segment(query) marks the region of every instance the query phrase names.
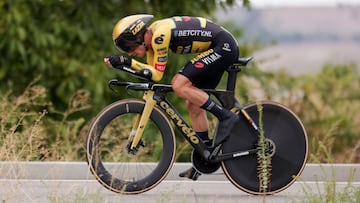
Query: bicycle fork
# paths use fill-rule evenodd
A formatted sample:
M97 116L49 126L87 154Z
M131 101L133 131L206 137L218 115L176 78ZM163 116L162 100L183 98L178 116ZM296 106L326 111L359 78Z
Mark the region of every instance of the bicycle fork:
M129 142L131 142L131 145L129 149L132 150L136 149L142 136L147 123L150 117L151 113L153 109L157 102L153 99L154 93L154 91L150 91L150 90L145 92L143 98L145 101L145 105L143 111L141 115L137 115L134 120L133 128L132 129L129 138Z

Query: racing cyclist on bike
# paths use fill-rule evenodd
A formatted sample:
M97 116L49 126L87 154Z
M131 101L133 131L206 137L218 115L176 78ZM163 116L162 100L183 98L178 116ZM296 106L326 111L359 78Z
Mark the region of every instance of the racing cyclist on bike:
M112 55L104 58L104 62L110 67L114 67L127 66L138 71L141 76L153 81L158 81L162 79L167 63L168 55L169 51L180 54L195 53L200 53L188 62L172 79L172 87L175 93L180 97L186 100L186 104L192 123L192 128L202 140L209 143L208 128L209 128L206 113L207 110L217 117L219 121L219 126L212 145L218 146L228 138L233 125L237 122L238 117L212 100L209 95L199 88L214 89L218 84L225 70L237 60L239 53L237 42L229 32L220 26L204 18L183 16L168 18L156 21L149 26L146 25L153 19L153 15L139 14L128 16L118 21L113 30L112 38L117 48L121 51L126 53L131 57L119 55ZM193 167L179 174L181 177L185 177L196 180L201 174ZM136 60L131 58L132 56L139 57L144 57L146 54L146 63L142 63Z

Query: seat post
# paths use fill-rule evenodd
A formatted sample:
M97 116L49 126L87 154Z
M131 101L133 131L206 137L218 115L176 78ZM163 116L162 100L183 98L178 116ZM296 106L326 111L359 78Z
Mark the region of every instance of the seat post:
M240 66L245 66L249 63L248 62L252 60L252 57L246 57L244 58L238 58L236 62L232 65L227 68L228 75L227 88L228 91L234 91L235 89L236 82L237 78L237 72L240 72L241 70Z
M234 65L230 66L227 70L228 74L227 87L226 89L229 91L234 91L235 89L236 82L237 78L237 73L242 70L238 67L239 66Z

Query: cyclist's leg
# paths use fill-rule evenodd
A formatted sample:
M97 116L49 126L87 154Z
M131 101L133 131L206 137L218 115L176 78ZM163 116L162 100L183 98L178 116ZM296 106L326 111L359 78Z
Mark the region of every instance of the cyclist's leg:
M213 144L217 145L221 143L227 139L232 127L237 121L237 116L228 110L224 108L211 99L209 95L200 89L194 86L195 83L190 81L190 78L195 76L190 74L188 78L181 74L177 74L172 81L174 91L182 98L186 99L192 103L193 108L188 110L193 110L197 108L201 108L205 110L210 112L216 116L220 122L217 135ZM209 70L205 71L206 73L213 72L213 74L208 75L208 83L211 83L217 85L224 71L224 70L212 68L215 70L211 70L209 66ZM203 126L204 124L199 123L206 121L204 117L196 117L201 119L199 120L193 120L193 125L198 126ZM191 73L192 66L190 61L184 69L184 74ZM195 81L197 78L192 79ZM200 112L197 109L196 112ZM206 85L209 86L209 84Z
M208 124L207 116L206 115L206 111L200 108L200 107L188 100L186 100L186 105L189 112L190 117L192 122L192 127L195 132L207 132L209 127ZM208 140L209 139L206 134L206 137L204 136L200 138L202 139ZM202 133L201 135L203 135Z
M213 48L197 56L187 63L181 71L173 78L173 87L175 91L179 96L188 100L196 106L212 113L220 120L217 135L214 141L214 145L217 145L223 142L227 139L232 126L236 123L237 119L235 115L212 100L208 94L197 88L205 88L212 89L216 87L220 81L225 69L231 65L238 57L238 49L237 44L229 33L225 32L220 33L215 42ZM199 122L203 122L203 120L199 120ZM195 121L195 126L197 121Z
M206 111L193 104L193 103L187 100L186 103L187 109L189 110L189 114L192 122L192 127L193 129L197 134L204 142L211 143L208 134L208 127L209 129L206 113ZM179 174L180 177L185 177L193 180L197 180L201 173L197 171L194 167L192 167L184 171Z
M191 87L206 88L212 89L217 86L226 68L231 65L234 60L238 58L238 50L236 42L234 42L232 36L225 33L226 37L219 37L224 41L219 43L212 50L207 52L207 55L202 54L202 57L197 57L190 61L180 72L181 75L185 76L187 84L191 84ZM218 105L208 97L205 103L203 97L200 103L190 102L190 106L188 105L189 112L191 117L194 130L201 133L204 128L205 122L207 127L207 122L206 113L205 116L195 115L197 109L202 108L209 111L218 117L220 121L217 139L215 142L216 145L226 140L232 126L237 120L237 116L235 116L227 110ZM182 77L178 75L174 77L173 84L174 91L184 91L177 94L183 93L183 98L190 95L186 91L188 90L183 88L186 87L181 81ZM194 180L196 180L198 176L194 179L195 169L192 168L180 174L181 177L188 177ZM191 98L187 100L193 101ZM187 176L183 175L187 173Z

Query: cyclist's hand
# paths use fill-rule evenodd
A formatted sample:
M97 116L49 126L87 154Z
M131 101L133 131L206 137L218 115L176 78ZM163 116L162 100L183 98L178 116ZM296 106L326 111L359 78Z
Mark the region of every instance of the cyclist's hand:
M109 56L105 58L104 57L104 62L110 67L116 68L124 65L127 66L131 66L131 58L125 56L117 55L112 55L110 56Z

